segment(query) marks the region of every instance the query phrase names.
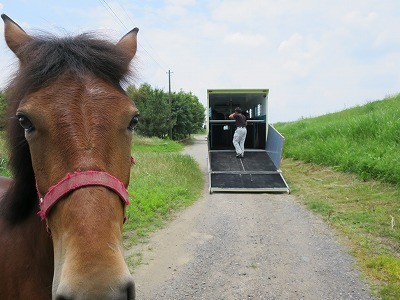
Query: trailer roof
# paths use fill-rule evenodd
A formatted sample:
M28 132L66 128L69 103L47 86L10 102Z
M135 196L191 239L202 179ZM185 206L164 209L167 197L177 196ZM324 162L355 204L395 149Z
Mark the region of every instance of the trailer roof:
M270 89L208 89L207 92L209 94L217 93L220 94L228 94L239 93L243 94L256 93L264 93L268 94L269 90Z
M269 89L210 89L207 90L208 94L208 102L209 106L215 107L230 107L230 108L238 106L245 110L252 108L260 104L265 105L267 100Z

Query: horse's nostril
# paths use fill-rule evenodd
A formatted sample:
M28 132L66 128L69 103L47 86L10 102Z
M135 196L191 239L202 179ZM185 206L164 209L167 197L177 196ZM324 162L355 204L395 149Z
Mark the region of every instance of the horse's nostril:
M130 281L127 285L127 300L134 300L135 298L135 286L133 282L134 281Z
M73 300L74 298L71 288L70 290L67 285L60 285L57 290L55 296L54 300Z
M55 299L58 300L72 300L73 298L68 297L61 295L57 295Z
M111 285L91 286L90 289L81 289L77 288L73 289L70 288L65 285L60 286L57 290L55 297L52 299L59 300L90 300L94 299L125 300L135 300L135 284L131 278L126 278L115 285Z

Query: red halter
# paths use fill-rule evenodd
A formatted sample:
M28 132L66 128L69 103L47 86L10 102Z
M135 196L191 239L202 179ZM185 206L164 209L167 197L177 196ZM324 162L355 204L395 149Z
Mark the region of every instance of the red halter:
M120 180L106 172L88 170L86 171L69 173L55 185L50 187L47 193L43 197L38 189L39 203L40 210L38 213L42 220L46 219L51 208L64 196L77 189L88 186L103 186L115 192L121 199L124 205L124 213L125 215L125 206L129 205L129 197L127 188ZM131 165L135 164L133 156L131 157ZM124 222L126 218L124 215Z

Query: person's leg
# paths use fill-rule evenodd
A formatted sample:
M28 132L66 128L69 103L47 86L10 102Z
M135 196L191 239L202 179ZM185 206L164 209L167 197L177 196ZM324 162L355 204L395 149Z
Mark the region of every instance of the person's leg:
M237 157L239 155L241 155L241 150L239 140L240 142L240 136L238 128L237 130L236 128L233 139L233 144L235 148L236 153Z
M239 143L241 151L241 155L243 158L244 154L244 149L247 132L247 129L245 128L241 128L240 142Z

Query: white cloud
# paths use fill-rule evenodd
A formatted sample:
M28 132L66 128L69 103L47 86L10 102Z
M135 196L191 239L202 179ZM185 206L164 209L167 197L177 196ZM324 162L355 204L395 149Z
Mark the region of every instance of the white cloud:
M377 12L373 12L363 13L359 11L353 11L349 13L348 13L344 16L343 21L347 24L360 27L369 26L370 26L377 20L378 16Z
M207 38L221 38L221 37L226 35L229 29L228 25L222 23L206 20L201 26L201 31L203 35Z
M266 43L266 37L262 35L258 34L246 34L239 32L234 32L236 33L229 34L225 36L223 40L225 43L243 46L244 47L250 46L251 47L255 47L263 45Z
M294 33L290 38L281 42L278 48L278 51L282 60L282 67L292 76L300 76L302 77L309 76L311 72L318 68L320 62L322 58L322 47L321 43L311 38L306 38L298 33Z
M197 2L194 0L166 0L166 4L167 6L170 5L184 6L189 5L193 5Z
M187 14L187 10L185 7L177 5L170 5L172 6L167 6L164 11L164 15L169 17L178 16L185 16L183 15Z
M211 1L211 12L214 19L222 21L228 21L232 23L238 23L249 20L259 18L261 11L266 11L264 10L267 6L267 2L266 4L265 1L254 1L250 0L244 1L239 1L226 0L222 1L216 2Z
M163 11L163 15L166 16L170 17L177 16L184 16L189 13L188 12L189 7L194 5L196 1L192 0L167 0Z
M313 6L315 7L315 1L310 0L296 1L276 1L254 0L223 0L221 1L210 1L211 12L214 19L216 20L227 21L232 23L253 22L268 22L268 20L277 18L282 15L289 15L295 13L299 13L310 10Z
M392 47L394 51L396 51L397 52L400 47L400 27L395 27L397 28L388 28L377 33L375 38L373 42L373 47L379 49L379 48Z
M284 40L279 46L278 51L284 53L291 52L299 47L299 46L303 39L303 36L300 34L298 33L294 33L288 40Z

